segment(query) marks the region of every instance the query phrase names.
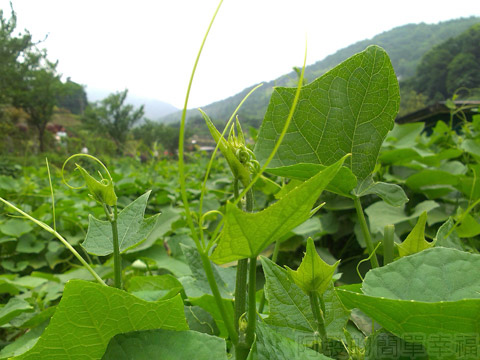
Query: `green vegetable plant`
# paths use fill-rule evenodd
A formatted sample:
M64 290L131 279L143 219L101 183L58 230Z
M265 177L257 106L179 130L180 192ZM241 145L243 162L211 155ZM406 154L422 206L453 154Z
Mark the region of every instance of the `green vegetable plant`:
M480 165L480 117L471 122L463 121L458 132L440 121L428 133L422 124L394 124L399 104L399 85L386 51L374 45L348 59L310 83L304 84L304 64L296 88L275 87L255 144L242 129L238 111L256 88L249 92L220 131L207 113L199 110L217 147L209 158L185 152L186 111L195 71L220 2L202 43L189 83L180 128L178 163L156 162L143 167L127 159L117 159L107 166L94 156L79 154L70 156L59 169L48 170L48 182L40 180L46 170L26 171L22 178L0 177L0 198L10 216L0 218L0 244L7 244L1 263L8 272L0 276L0 287L5 295L0 310L0 325L10 340L0 350L0 359L142 359L153 358L238 359L381 359L385 358L476 359L479 353L480 284L475 275L480 269L479 241ZM48 247L25 219L47 231ZM54 237L72 254L67 256L55 244ZM56 173L67 186L55 189ZM23 190L15 196L15 183ZM75 171L68 170L75 159Z

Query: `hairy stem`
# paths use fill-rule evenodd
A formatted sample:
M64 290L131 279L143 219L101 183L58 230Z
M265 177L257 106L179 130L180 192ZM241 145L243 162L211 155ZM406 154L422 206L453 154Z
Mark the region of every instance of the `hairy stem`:
M374 253L374 248L369 229L365 218L360 199L359 197L354 197L354 203L356 211L358 217L368 252L370 256L370 261L373 269L379 267L378 259Z
M324 318L323 312L320 306L318 295L316 291L311 291L309 294L310 305L316 322L317 327L317 331L320 337L322 345L322 349L326 349L327 339L327 335Z

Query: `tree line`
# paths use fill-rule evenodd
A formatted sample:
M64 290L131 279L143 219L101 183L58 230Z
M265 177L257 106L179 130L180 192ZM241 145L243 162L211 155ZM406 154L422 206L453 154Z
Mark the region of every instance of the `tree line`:
M77 151L81 148L93 147L92 151L106 151L116 155L131 151L126 145L128 141L134 140L136 144L133 150L146 153L152 148L161 148L173 154L178 144L177 129L144 118L144 106L135 107L127 103L128 89L113 93L101 101L89 103L84 87L68 78L64 82L57 69L58 61L54 62L48 59L46 50L40 48L42 41L34 42L31 34L26 29L22 34L17 31L17 16L11 4L9 15L0 9L0 139L2 143L0 153L20 154L28 141L36 137L35 146L37 153L53 150L49 128L55 115L59 114L72 120L74 124L67 129L69 144L75 145L73 151Z

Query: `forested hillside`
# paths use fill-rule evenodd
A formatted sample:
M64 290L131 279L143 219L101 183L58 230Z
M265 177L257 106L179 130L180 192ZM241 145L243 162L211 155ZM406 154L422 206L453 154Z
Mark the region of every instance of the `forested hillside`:
M305 74L307 81L313 80L349 57L373 44L383 47L389 55L398 78L401 81L415 75L417 67L426 53L433 47L442 43L448 39L458 36L475 24L480 22L480 18L475 17L452 20L435 24L410 24L392 29L376 36L371 39L364 40L342 49L320 61L307 67ZM257 127L261 122L274 86L294 86L297 79L297 72L293 71L275 80L267 82L250 97L239 112L242 122ZM236 107L244 97L256 84L239 93L224 100L213 103L203 108L213 120L219 122L226 121ZM197 110L190 110L188 116L189 121L196 123L204 123ZM165 122L178 122L181 114L177 112L160 119Z

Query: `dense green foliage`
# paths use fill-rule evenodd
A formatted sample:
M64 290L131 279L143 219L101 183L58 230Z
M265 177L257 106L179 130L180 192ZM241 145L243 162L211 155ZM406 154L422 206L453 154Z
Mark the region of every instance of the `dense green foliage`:
M418 93L422 93L432 100L444 100L451 97L455 91L463 87L472 90L480 88L480 24L477 24L458 36L438 45L425 54L417 69L416 77L412 80L414 90Z
M456 131L441 121L427 134L422 123L393 125L399 105L399 86L385 50L372 45L301 89L275 88L254 149L250 149L238 120L225 140L204 113L206 122L225 159L213 157L211 163L202 153L185 157L185 162L149 161L143 164L132 158L110 160L105 168L80 155L67 163L63 174L59 163L51 169L52 192L46 169L7 163L0 178L1 215L0 220L0 264L6 272L0 276L1 299L0 320L2 346L0 358L31 359L98 358L119 359L155 354L167 357L225 358L234 354L237 359L347 359L412 358L411 348L422 358L439 359L442 354L452 358L475 359L479 353L479 282L465 273L479 272L480 200L480 120L479 115ZM34 222L14 217L18 212ZM64 175L69 188L60 181Z

